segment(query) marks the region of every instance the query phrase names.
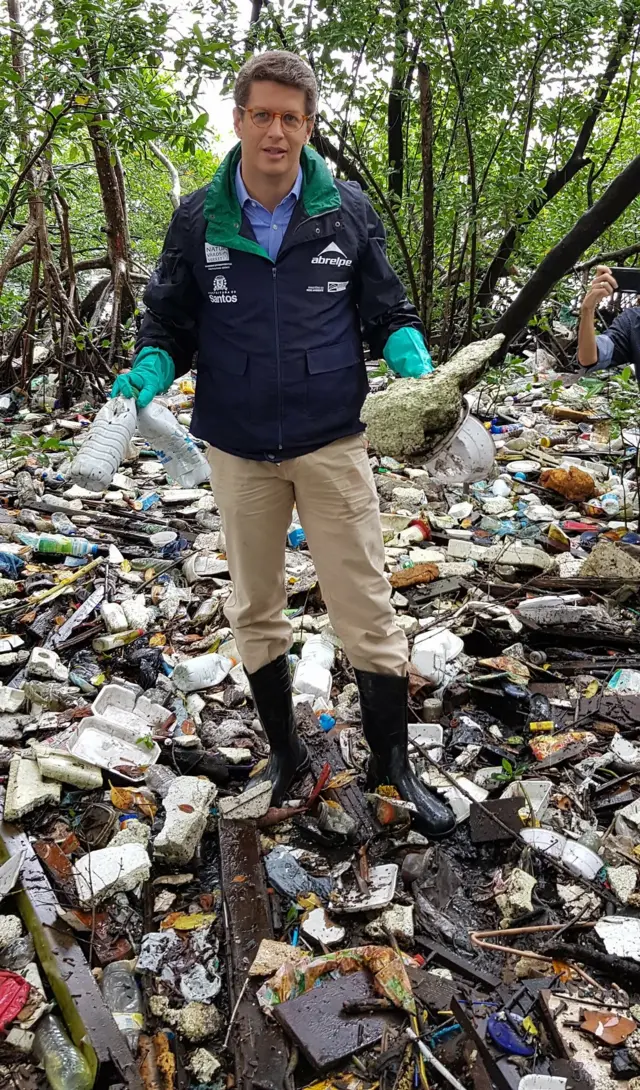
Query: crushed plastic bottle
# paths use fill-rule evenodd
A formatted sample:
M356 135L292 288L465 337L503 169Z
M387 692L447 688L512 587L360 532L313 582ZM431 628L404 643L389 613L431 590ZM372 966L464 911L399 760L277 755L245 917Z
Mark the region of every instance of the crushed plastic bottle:
M613 490L599 497L599 502L606 515L613 516L619 513L621 505L619 496Z
M186 429L176 419L170 410L157 401L152 401L148 406L138 412L138 428L140 433L150 444L156 452L168 475L182 487L196 487L209 479L209 468L205 458Z
M38 504L38 496L33 483L32 477L28 471L22 470L16 474L14 481L14 486L17 493L17 500L19 508L30 508Z
M234 665L233 660L214 652L205 654L183 661L176 666L173 673L173 680L177 688L184 693L188 693L212 687L221 683Z
M71 464L69 471L69 479L71 483L95 492L104 491L108 488L126 453L137 426L137 416L135 400L116 397L105 404L97 414L87 437L81 448Z
M92 642L92 647L94 651L101 652L108 652L127 645L143 634L143 629L137 627L136 629L119 632L103 636L96 637Z
M123 962L113 962L104 967L102 981L102 991L105 1002L134 1056L136 1054L139 1036L144 1027L143 1000L141 992L132 970Z
M94 1080L88 1062L77 1047L71 1042L60 1021L55 1015L48 1013L42 1016L37 1025L35 1033L34 1050L37 1057L44 1067L51 1090L92 1090Z
M302 649L301 658L295 669L293 680L293 686L297 693L317 697L328 701L333 683L331 671L334 664L335 650L331 642L321 635L313 634L307 639Z

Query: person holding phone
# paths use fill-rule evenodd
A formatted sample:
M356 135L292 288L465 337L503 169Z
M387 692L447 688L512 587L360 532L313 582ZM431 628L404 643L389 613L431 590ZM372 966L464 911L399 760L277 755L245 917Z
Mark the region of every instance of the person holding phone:
M595 313L602 302L617 291L628 292L640 297L640 269L628 268L610 268L599 264L596 269L596 274L582 303L580 317L577 358L582 367L588 368L596 366L601 369L619 365L633 364L636 369L636 374L640 374L640 305L624 308L603 334L595 334Z

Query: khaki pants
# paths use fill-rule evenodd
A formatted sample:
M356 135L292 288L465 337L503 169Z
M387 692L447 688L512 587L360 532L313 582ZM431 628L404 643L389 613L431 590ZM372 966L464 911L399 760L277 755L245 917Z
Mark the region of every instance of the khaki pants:
M208 453L215 499L222 517L230 571L234 587L225 609L247 672L252 673L290 649L292 628L282 613L287 603L284 565L286 536L295 503L304 529L333 628L342 641L351 664L358 669L386 674L405 674L407 663L407 642L404 633L397 627L390 601L391 588L384 574L384 554L378 499L362 435L342 439L302 457L276 464L240 458L210 447Z

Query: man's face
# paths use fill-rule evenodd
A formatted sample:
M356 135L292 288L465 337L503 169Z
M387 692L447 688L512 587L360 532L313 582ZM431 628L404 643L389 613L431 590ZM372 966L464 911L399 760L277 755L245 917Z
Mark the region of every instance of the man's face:
M302 148L309 139L314 121L305 122L297 132L290 132L283 128L281 117L274 117L266 128L260 128L254 123L248 109L283 114L306 115L306 97L304 91L271 81L254 81L251 85L247 109L234 108L234 129L242 144L242 162L252 171L259 172L274 178L292 173L299 163Z

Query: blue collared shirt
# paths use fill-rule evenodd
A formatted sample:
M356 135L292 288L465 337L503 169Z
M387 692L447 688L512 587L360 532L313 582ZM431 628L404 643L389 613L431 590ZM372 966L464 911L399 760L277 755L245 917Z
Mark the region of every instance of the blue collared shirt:
M235 183L238 200L250 223L258 243L268 253L270 258L275 261L296 204L301 192L303 176L301 167L299 168L297 178L291 190L283 199L272 213L249 195L241 176L241 164L239 163L236 172Z

